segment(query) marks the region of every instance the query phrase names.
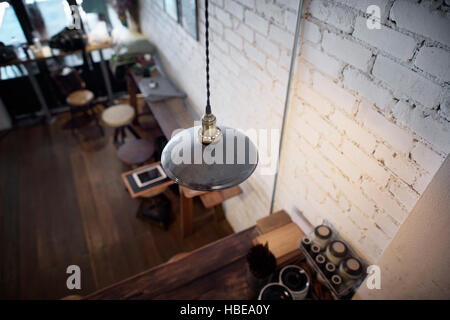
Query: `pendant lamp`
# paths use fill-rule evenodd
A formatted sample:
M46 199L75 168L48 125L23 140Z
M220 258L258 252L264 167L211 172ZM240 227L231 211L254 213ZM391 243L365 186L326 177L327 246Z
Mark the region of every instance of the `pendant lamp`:
M216 127L216 117L212 114L210 102L209 45L209 25L208 0L205 0L205 13L206 83L207 95L206 110L200 125L184 130L172 137L162 152L161 161L162 167L167 176L175 182L190 189L201 191L210 191L226 189L242 183L252 175L258 163L258 152L256 147L248 137L240 131L224 126Z

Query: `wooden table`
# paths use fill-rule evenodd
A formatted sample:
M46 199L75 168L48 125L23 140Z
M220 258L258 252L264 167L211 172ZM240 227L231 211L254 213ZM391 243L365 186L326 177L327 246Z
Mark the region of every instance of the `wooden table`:
M195 197L199 197L206 209L213 208L221 204L225 201L242 193L241 187L237 186L225 190L210 192L202 192L189 189L179 186L180 194L180 209L181 231L181 237L183 238L193 234L194 199ZM171 180L164 183L136 193L130 185L127 176L140 171L145 168L154 166L161 163L157 162L126 172L122 174L122 179L132 198L151 197L162 192L169 186L175 183Z
M259 234L257 227L252 227L246 230L215 242L209 245L191 252L184 256L171 262L166 263L87 296L86 299L166 299L189 300L193 299L230 300L246 300L254 298L254 294L248 286L246 278L247 265L246 260L246 254ZM270 223L271 218L266 218L266 224ZM297 260L302 257L299 253Z
M41 110L44 114L48 122L51 120L51 115L50 111L39 84L34 75L31 65L34 62L44 61L48 59L56 58L76 54L81 54L83 50L79 50L70 52L66 52L59 50L50 50L51 54L44 56L34 56L23 59L16 58L6 63L0 65L0 67L19 65L23 65L26 69L29 80L41 106ZM111 82L109 77L108 68L104 59L102 51L104 49L110 48L112 44L107 42L107 44L93 45L87 45L84 52L89 53L95 51L99 51L100 57L100 65L103 78L108 95L109 102L113 102L113 95Z

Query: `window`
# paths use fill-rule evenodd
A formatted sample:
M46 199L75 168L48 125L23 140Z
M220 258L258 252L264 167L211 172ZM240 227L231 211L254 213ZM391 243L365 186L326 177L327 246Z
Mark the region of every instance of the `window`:
M25 36L23 32L19 21L12 6L6 1L0 1L0 41L7 45L12 45L16 46L26 42Z
M40 36L42 40L47 40L72 23L72 19L70 6L66 0L24 0L25 5L34 30L36 30Z

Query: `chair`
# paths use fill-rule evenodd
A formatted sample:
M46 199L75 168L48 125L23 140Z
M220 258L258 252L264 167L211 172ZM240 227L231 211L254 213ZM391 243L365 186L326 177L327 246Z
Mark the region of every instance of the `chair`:
M66 99L66 104L70 107L71 119L71 128L74 129L75 125L75 116L77 113L81 113L89 119L93 117L97 126L101 129L102 135L104 134L103 129L100 125L95 111L93 108L93 103L95 96L93 92L86 89L86 83L84 82L76 69L67 67L52 74L52 76L60 92ZM89 116L89 110L91 113Z

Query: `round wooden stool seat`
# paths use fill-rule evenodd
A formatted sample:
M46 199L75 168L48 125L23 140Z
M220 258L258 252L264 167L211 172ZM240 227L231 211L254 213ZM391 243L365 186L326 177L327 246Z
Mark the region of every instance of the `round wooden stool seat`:
M120 160L124 163L131 166L135 165L139 165L144 163L150 159L154 153L155 147L153 143L149 141L141 139L134 140L128 140L119 148L117 153Z
M73 107L81 107L85 106L89 104L93 101L94 97L94 93L88 90L78 90L76 91L75 91L70 94L69 95L66 100L67 104Z
M105 124L111 127L117 128L131 124L134 118L135 114L133 107L126 105L117 105L107 108L102 114L102 119Z

